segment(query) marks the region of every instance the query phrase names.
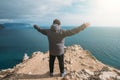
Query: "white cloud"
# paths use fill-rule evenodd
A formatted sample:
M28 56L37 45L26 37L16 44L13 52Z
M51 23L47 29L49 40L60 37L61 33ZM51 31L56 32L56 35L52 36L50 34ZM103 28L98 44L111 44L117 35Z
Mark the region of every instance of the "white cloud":
M30 0L22 0L18 1L14 0L11 0L11 2L9 2L6 0L2 1L1 0L0 7L0 11L1 9L0 14L1 12L0 18L3 19L13 19L17 20L15 19L20 20L18 19L22 20L23 19L28 20L32 21L30 20L35 20L35 21L39 19L43 19L43 20L51 18L52 19L56 17L60 17L64 15L65 14L67 13L65 11L64 13L64 8L66 8L72 6L77 3L78 5L78 3L86 1L87 0L63 0L65 1L59 0L35 0L36 1ZM82 9L80 5L78 8ZM68 11L71 9L67 8L69 9Z
M105 26L120 26L120 21L119 23L120 19L120 8L119 10L120 6L119 3L120 5L120 0L97 0L95 6L97 7L95 8L94 8L92 17L92 21L94 25Z
M15 21L12 19L0 19L0 23L6 23L8 22L11 23Z
M120 0L63 0L65 1L59 0L34 0L36 1L30 0L22 0L18 1L14 0L11 0L11 2L9 2L6 0L2 1L1 0L0 7L0 20L1 18L0 22L13 22L16 20L20 20L20 23L23 19L24 23L26 21L35 23L39 22L42 24L50 24L54 18L58 18L62 21L63 25L78 25L84 22L88 22L87 21L91 23L91 25L104 26L110 25L112 26L116 26L120 25L119 20L120 22L120 9L119 11L120 5ZM7 4L7 8L6 6Z
M60 17L62 18L60 18L62 22L62 25L73 26L75 25L78 26L85 22L89 22L84 15L76 14L66 14L64 15Z

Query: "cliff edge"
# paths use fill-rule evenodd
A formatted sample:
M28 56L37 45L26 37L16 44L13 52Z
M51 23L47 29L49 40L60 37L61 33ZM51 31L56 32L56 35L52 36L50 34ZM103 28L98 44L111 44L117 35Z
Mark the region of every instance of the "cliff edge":
M60 77L59 74L59 67L57 59L56 59L54 67L54 76L52 77L49 76L49 61L48 63L49 57L49 52L43 53L39 51L38 52L34 52L29 59L25 60L21 63L17 65L13 68L12 69L8 69L0 71L0 80L120 80L120 72L119 70L104 64L96 59L88 50L81 49L83 48L78 45L72 45L74 46L70 46L66 47L65 52L65 57L64 59L65 63L65 68L67 73L64 78Z

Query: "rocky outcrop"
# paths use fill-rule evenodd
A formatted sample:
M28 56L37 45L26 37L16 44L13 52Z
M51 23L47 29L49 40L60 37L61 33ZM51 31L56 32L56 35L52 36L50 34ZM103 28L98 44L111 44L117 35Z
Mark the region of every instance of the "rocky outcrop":
M28 53L25 53L23 58L23 62L28 60L29 58L30 57L26 54Z
M113 71L113 69L111 70L106 71L105 69L105 71L102 69L98 71L91 71L87 69L83 69L79 71L72 71L66 75L63 79L64 80L80 80L78 79L83 80L120 80L120 75ZM102 68L107 68L110 69L108 67L104 67Z
M119 70L104 64L96 59L88 50L81 49L83 48L78 45L72 45L74 46L69 46L65 48L65 57L64 59L65 63L66 74L64 78L60 77L59 74L59 68L57 59L56 59L54 67L54 77L50 77L49 74L49 61L48 63L49 57L49 52L43 53L39 51L32 54L30 58L17 65L13 68L11 69L3 70L0 72L0 76L1 80L120 80L120 72Z

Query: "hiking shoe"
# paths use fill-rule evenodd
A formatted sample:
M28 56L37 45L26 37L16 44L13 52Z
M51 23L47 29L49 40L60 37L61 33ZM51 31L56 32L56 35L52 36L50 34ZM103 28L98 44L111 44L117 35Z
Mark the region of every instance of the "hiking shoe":
M53 73L50 73L50 77L53 77Z
M64 72L65 73L61 73L60 76L63 77L67 74Z

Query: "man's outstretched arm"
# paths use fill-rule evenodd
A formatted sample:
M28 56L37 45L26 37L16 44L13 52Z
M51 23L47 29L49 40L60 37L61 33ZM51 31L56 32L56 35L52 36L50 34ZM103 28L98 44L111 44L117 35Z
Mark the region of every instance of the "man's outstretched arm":
M36 25L32 26L38 31L45 35L47 35L46 30L42 29Z
M90 25L89 23L85 23L83 24L80 26L79 26L76 28L69 30L63 31L63 34L66 38L66 36L70 36L75 34L78 33L86 28Z

